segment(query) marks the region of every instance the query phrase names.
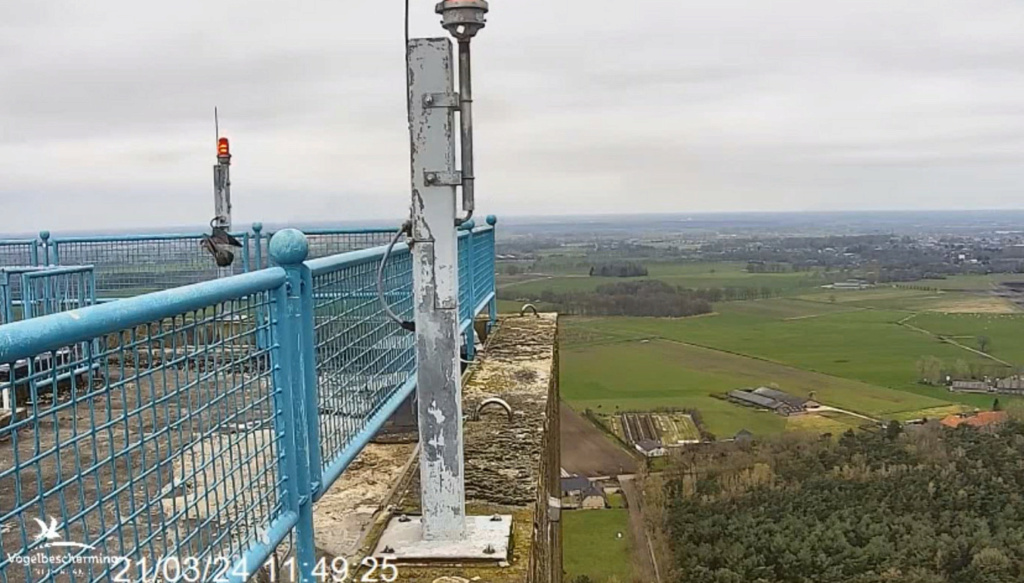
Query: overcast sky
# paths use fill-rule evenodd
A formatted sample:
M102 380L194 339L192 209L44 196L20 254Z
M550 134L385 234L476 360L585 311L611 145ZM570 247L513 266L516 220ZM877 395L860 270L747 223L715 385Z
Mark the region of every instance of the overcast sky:
M474 43L478 208L500 214L1024 207L1024 3L1019 0L721 0L714 2L624 2L620 0L492 0L488 26ZM203 224L212 216L213 106L220 107L222 132L232 139L235 222L401 218L408 212L408 155L402 43L402 3L398 0L180 0L159 3L122 0L9 0L0 12L0 199L6 224L24 230ZM433 0L412 0L413 36L441 36Z

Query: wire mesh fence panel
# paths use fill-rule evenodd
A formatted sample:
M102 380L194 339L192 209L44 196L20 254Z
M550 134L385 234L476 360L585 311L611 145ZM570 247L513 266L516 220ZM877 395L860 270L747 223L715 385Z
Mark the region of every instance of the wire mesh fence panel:
M0 268L0 325L23 319L24 315L24 301L22 287L23 283L22 278L23 274L31 272L45 270L45 267L25 266Z
M260 329L254 314L267 309L284 276L276 270L167 292L31 319L0 327L0 386L11 393L18 409L0 430L0 583L66 581L173 580L187 569L200 571L199 581L239 575L240 559L271 549L286 533L295 519L283 500L284 463L276 433L282 431L280 416L285 404L274 383L275 328L264 323ZM256 341L259 333L270 339L263 347Z
M19 239L15 240L0 240L0 266L34 266L39 264L39 253L38 242L33 239Z
M377 292L376 275L382 252L367 252L352 260L339 259L334 265L326 265L323 260L311 264L312 269L317 388L317 401L321 470L328 478L321 488L325 489L363 445L359 440L371 436L387 419L386 408L397 405L411 389L416 365L413 335L385 315ZM406 245L398 245L389 259L382 279L384 296L396 314L407 321L413 319L412 284L412 257Z
M387 245L396 230L380 229L339 229L337 230L313 230L303 231L307 238L309 248L308 259L314 259ZM253 244L253 255L252 262L253 266L267 267L272 263L269 257L268 246L273 233L263 231ZM260 245L258 254L256 250L256 244Z
M248 233L239 233L235 235L242 247L232 251L233 261L229 266L219 267L214 258L202 245L203 234L126 237L66 238L52 238L47 247L49 262L61 265L76 265L91 264L95 266L98 296L102 299L123 298L243 273L248 268Z
M473 304L471 279L473 274L472 267L472 248L473 242L471 233L467 231L461 231L457 239L458 271L458 287L459 321L460 325L465 325L472 317Z
M495 250L494 231L493 227L482 227L475 230L473 234L473 261L472 268L474 272L473 280L474 296L472 303L473 309L478 311L482 309L481 305L495 290Z
M95 303L95 276L93 266L75 266L29 271L21 275L21 293L24 318L30 318L82 308Z

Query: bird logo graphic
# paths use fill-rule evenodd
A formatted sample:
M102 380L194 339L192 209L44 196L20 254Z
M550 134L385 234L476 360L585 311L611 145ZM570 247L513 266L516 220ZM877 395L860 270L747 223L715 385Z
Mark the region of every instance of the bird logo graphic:
M42 519L34 518L35 522L39 525L40 531L33 542L58 540L62 537L57 530L58 524L56 518L50 517L50 523L48 526Z
M35 537L34 542L45 542L44 547L50 547L77 548L89 550L94 550L93 546L81 543L60 540L62 537L58 530L59 525L56 518L50 516L49 524L38 518L33 519L39 527L39 534Z

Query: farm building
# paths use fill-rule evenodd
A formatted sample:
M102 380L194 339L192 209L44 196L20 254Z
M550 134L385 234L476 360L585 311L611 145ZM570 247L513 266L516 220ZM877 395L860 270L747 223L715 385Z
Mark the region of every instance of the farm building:
M739 390L732 390L727 395L729 399L744 405L753 406L770 410L780 415L787 416L802 412L802 409L793 406L785 402L761 395L751 391Z
M993 387L988 383L984 381L974 381L956 380L958 381L953 381L950 388L954 391L963 391L967 392L971 391L976 392L987 392L993 390Z
M561 478L560 482L562 507L568 509L598 509L606 507L607 499L603 491L585 477L574 475L567 478Z
M667 455L667 451L660 440L641 440L634 444L637 450L644 455L648 457L658 457Z
M996 384L996 390L1010 392L1024 392L1024 376L1017 375L998 380Z
M734 437L734 441L743 443L744 442L749 442L753 440L753 434L749 431L745 429L741 429Z
M985 411L972 415L959 414L957 415L951 415L941 420L941 424L946 427L955 428L961 425L967 425L979 428L986 427L1004 422L1008 419L1007 413L1003 411Z
M842 282L836 282L832 284L823 286L822 287L839 290L861 290L870 288L871 284L865 280L856 279L852 279Z
M752 391L762 396L782 402L800 410L804 410L809 407L816 407L820 404L802 397L789 394L779 390L766 387L760 387Z

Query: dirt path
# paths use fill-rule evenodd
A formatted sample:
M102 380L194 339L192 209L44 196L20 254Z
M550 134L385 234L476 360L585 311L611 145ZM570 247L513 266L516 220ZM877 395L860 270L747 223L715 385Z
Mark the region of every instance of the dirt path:
M589 277L588 275L574 274L548 275L538 274L538 277L505 283L497 286L498 289L504 289L513 287L533 282L542 281L558 278L578 278Z
M640 572L634 573L634 580L661 582L659 570L654 555L653 549L644 524L643 515L642 499L637 489L633 475L619 475L618 480L628 505L633 545L634 564Z
M844 409L821 405L823 406L812 408L808 407L807 411L816 413L826 411L836 412L852 416L870 421L876 423L880 423L880 420L868 416Z
M571 409L566 403L562 402L560 406L561 442L561 466L568 472L590 477L619 475L636 471L637 460L589 421Z

